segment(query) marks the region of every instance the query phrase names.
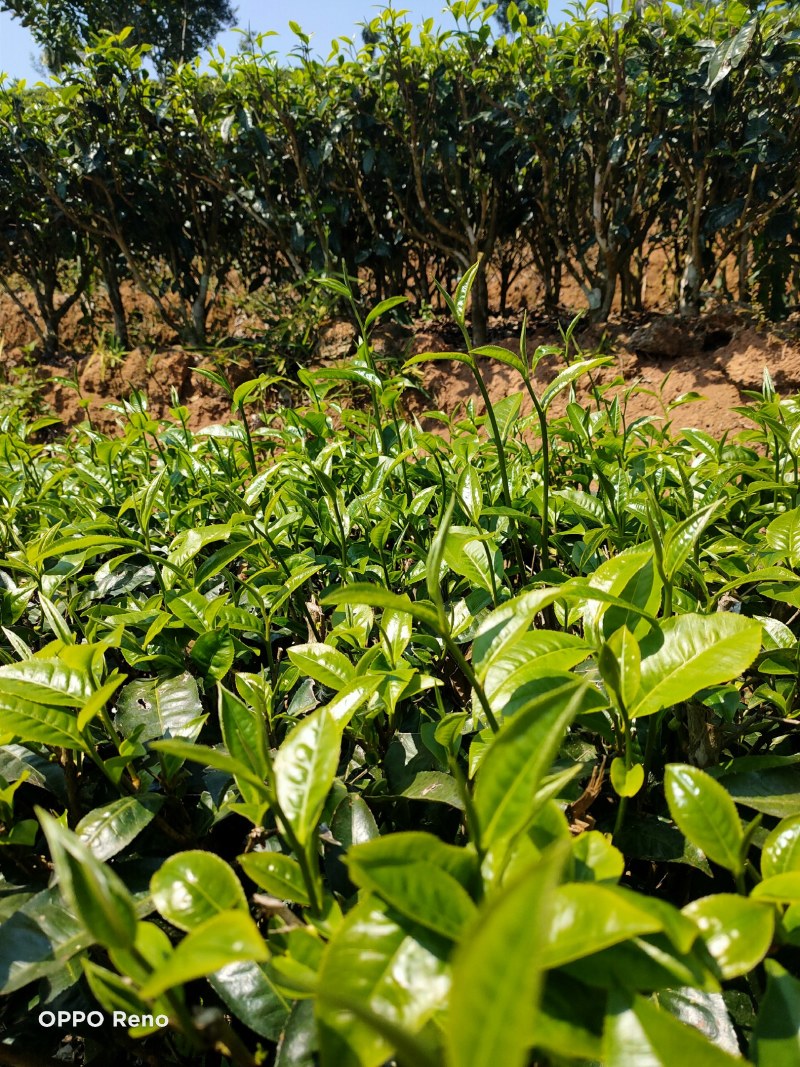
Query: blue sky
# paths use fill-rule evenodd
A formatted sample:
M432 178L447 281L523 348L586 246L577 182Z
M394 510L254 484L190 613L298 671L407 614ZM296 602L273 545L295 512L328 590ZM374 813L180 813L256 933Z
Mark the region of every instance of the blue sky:
M239 24L258 31L277 30L280 36L272 38L273 46L279 52L287 52L296 41L288 28L289 19L298 22L307 34L311 34L315 51L327 56L330 40L341 35L359 38L357 23L371 19L384 4L371 0L296 0L295 4L282 0L234 0ZM0 16L0 70L11 77L23 77L30 81L39 80L32 64L38 51L28 32L5 11ZM395 0L394 6L407 11L414 22L433 16L444 23L444 0ZM229 31L219 38L226 50L236 51L239 36ZM563 8L563 3L554 0L550 8L551 15Z

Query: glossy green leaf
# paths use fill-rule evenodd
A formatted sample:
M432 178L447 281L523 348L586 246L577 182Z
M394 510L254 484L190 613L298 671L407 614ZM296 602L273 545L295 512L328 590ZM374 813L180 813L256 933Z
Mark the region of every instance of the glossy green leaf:
M301 845L307 841L315 829L338 767L341 738L341 728L327 709L321 708L309 715L294 728L283 743L274 760L274 787L280 809Z
M639 935L661 931L664 926L662 918L646 908L638 906L636 895L628 891L598 884L576 883L562 886L554 890L551 905L551 920L538 955L548 969L558 967Z
M486 848L499 839L510 837L523 829L535 813L533 801L537 788L555 758L567 727L580 712L586 691L586 684L563 686L530 701L506 722L483 759L477 778L474 800L475 812L479 822L482 846Z
M21 696L0 692L0 721L2 725L3 734L8 737L15 737L24 742L34 742L77 750L86 749L87 743L79 730L77 714L71 709L56 707L50 707L28 700Z
M95 858L87 845L46 812L37 808L37 814L47 839L62 896L94 941L107 948L128 947L135 939L136 920L133 899L117 874L109 867Z
M310 900L299 863L294 858L287 855L270 851L254 851L238 857L238 861L245 873L261 888L278 899L289 900L304 906L310 906Z
M88 671L56 659L33 658L22 662L0 666L0 700L4 699L6 694L22 697L26 700L52 707L64 707L81 708L91 696L95 688L94 680Z
M434 863L424 859L424 851L413 858L405 847L392 848L393 836L356 846L347 853L346 861L351 879L364 890L373 892L406 917L452 939L458 939L465 925L473 919L476 909L467 892L455 877Z
M232 667L235 654L234 644L230 634L225 631L210 631L200 636L196 640L191 653L192 660L198 664L206 674L215 680L222 680Z
M564 843L555 846L533 867L485 901L472 927L465 935L453 961L453 982L445 1028L445 1034L451 1067L521 1067L526 1061L530 1037L530 1020L541 994L542 975L545 967L541 947L551 926L553 894L565 860L568 846Z
M127 684L119 694L116 721L118 727L126 737L140 728L139 739L143 741L166 738L181 738L192 740L198 735L205 717L195 679L187 672L172 677L141 679Z
M489 614L480 625L476 634L473 645L473 661L479 680L483 679L493 661L516 643L529 628L535 616L558 597L560 590L556 587L534 590L517 596Z
M759 1010L753 1034L752 1054L756 1067L793 1067L800 1058L800 982L789 974L781 965L774 961L767 961L765 965L767 976L767 988Z
M374 900L366 899L352 909L326 948L319 973L315 1009L319 1028L322 1067L380 1067L391 1055L395 1046L377 1027L368 1023L359 1008L410 1035L418 1033L432 1016L444 1008L450 989L449 966L435 940L429 945L404 929L381 909Z
M143 984L140 991L142 998L153 999L173 987L195 979L208 976L237 962L264 961L268 958L267 948L255 924L246 912L235 910L221 911L192 929L177 946L171 955Z
M778 903L800 903L800 871L787 871L766 878L755 886L751 893L751 898L763 901L772 901Z
M163 804L162 796L144 796L138 797L124 797L103 807L94 809L76 825L76 834L98 860L106 860L125 849L151 822Z
M288 652L290 660L297 666L303 676L310 677L321 684L337 691L354 677L354 668L346 656L337 649L329 645L317 642L291 647Z
M222 736L231 758L246 767L249 773L247 781L234 771L240 791L246 802L257 803L264 801L264 788L253 785L252 779L264 782L269 774L269 759L264 718L257 710L250 708L224 687L218 685L218 707Z
M234 1015L256 1034L273 1042L278 1040L288 1020L290 1007L289 1003L275 988L262 965L251 961L237 961L224 966L209 976L209 983Z
M672 1067L677 1062L683 1062L694 1067L733 1067L737 1064L742 1065L742 1060L719 1048L696 1029L679 1021L669 1012L642 997L616 993L610 997L603 1039L603 1067L636 1067L646 1064L650 1067Z
M695 512L685 519L669 528L663 542L663 565L667 579L672 580L682 568L703 532L720 506L720 502L716 502Z
M641 675L641 656L638 642L625 625L613 633L603 645L598 656L598 667L605 682L627 710L632 706L639 691Z
M792 871L800 873L800 816L796 816L789 819L784 819L771 831L763 845L761 863L761 873L764 878Z
M559 393L583 376L600 366L608 364L611 360L606 355L587 359L579 360L560 372L547 387L543 393L540 402L543 409L547 410L552 402Z
M193 850L178 853L167 859L153 876L151 883L152 898L156 908L165 919L182 930L192 930L220 912L247 908L247 902L239 880L225 861L210 852Z
M58 973L75 956L89 946L94 939L63 900L57 886L37 892L21 906L16 908L0 927L0 994L6 995L24 987L34 981Z
M613 789L619 797L631 797L637 795L644 783L644 769L642 764L633 764L630 768L626 768L624 759L617 757L612 761L610 772L610 778Z
M664 786L670 813L681 832L713 861L735 873L741 871L743 863L741 852L744 836L736 808L725 788L703 771L687 765L671 764L666 768Z
M628 710L631 717L649 715L688 699L701 689L737 678L752 664L759 652L761 641L761 627L755 622L730 612L721 612L707 617L690 613L666 620L660 628L642 639L641 688L639 697Z
M717 964L722 978L729 979L749 974L761 961L771 947L774 928L774 915L772 909L756 902L734 894L719 893L692 902L683 909L683 913L697 923L707 947Z
M766 531L766 539L770 546L785 557L794 568L800 561L800 508L795 508L781 514L768 525Z

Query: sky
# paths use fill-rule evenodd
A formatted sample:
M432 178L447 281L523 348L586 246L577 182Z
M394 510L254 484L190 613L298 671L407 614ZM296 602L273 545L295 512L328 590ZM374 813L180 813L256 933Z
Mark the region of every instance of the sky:
M234 0L239 25L258 31L276 30L280 35L271 39L271 47L280 53L287 53L297 41L288 28L288 20L294 20L311 36L313 50L326 57L331 39L343 35L359 39L360 33L357 23L370 20L386 4L370 0L296 0L292 3L285 0ZM24 78L30 82L41 79L34 66L39 51L28 33L8 12L0 12L0 71L12 78ZM395 0L394 6L407 10L412 21L417 22L432 16L445 25L444 0ZM227 51L237 51L239 35L230 30L217 39ZM551 15L563 5L555 1L551 6Z

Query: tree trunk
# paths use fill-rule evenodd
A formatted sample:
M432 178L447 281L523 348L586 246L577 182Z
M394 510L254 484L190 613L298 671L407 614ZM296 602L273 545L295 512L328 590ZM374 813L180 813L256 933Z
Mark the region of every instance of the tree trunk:
M474 279L471 296L471 316L472 342L474 347L479 347L487 343L488 335L488 289L486 275L485 260L481 259Z
M109 253L106 247L101 243L98 249L101 270L108 292L109 301L111 305L114 325L114 334L120 346L126 351L130 348L126 314L120 290L119 275L113 252Z

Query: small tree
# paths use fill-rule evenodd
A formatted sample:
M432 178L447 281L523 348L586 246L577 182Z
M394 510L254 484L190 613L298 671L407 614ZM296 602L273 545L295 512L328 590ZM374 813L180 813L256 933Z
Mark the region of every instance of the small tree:
M132 0L127 4L119 4L109 0L0 0L0 10L9 11L27 27L43 50L43 60L48 69L55 72L78 59L83 48L98 34L108 31L118 33L129 25L133 31L130 43L146 43L152 45L152 58L158 70L163 73L173 62L183 62L194 57L211 44L221 30L234 24L235 11L229 0Z

